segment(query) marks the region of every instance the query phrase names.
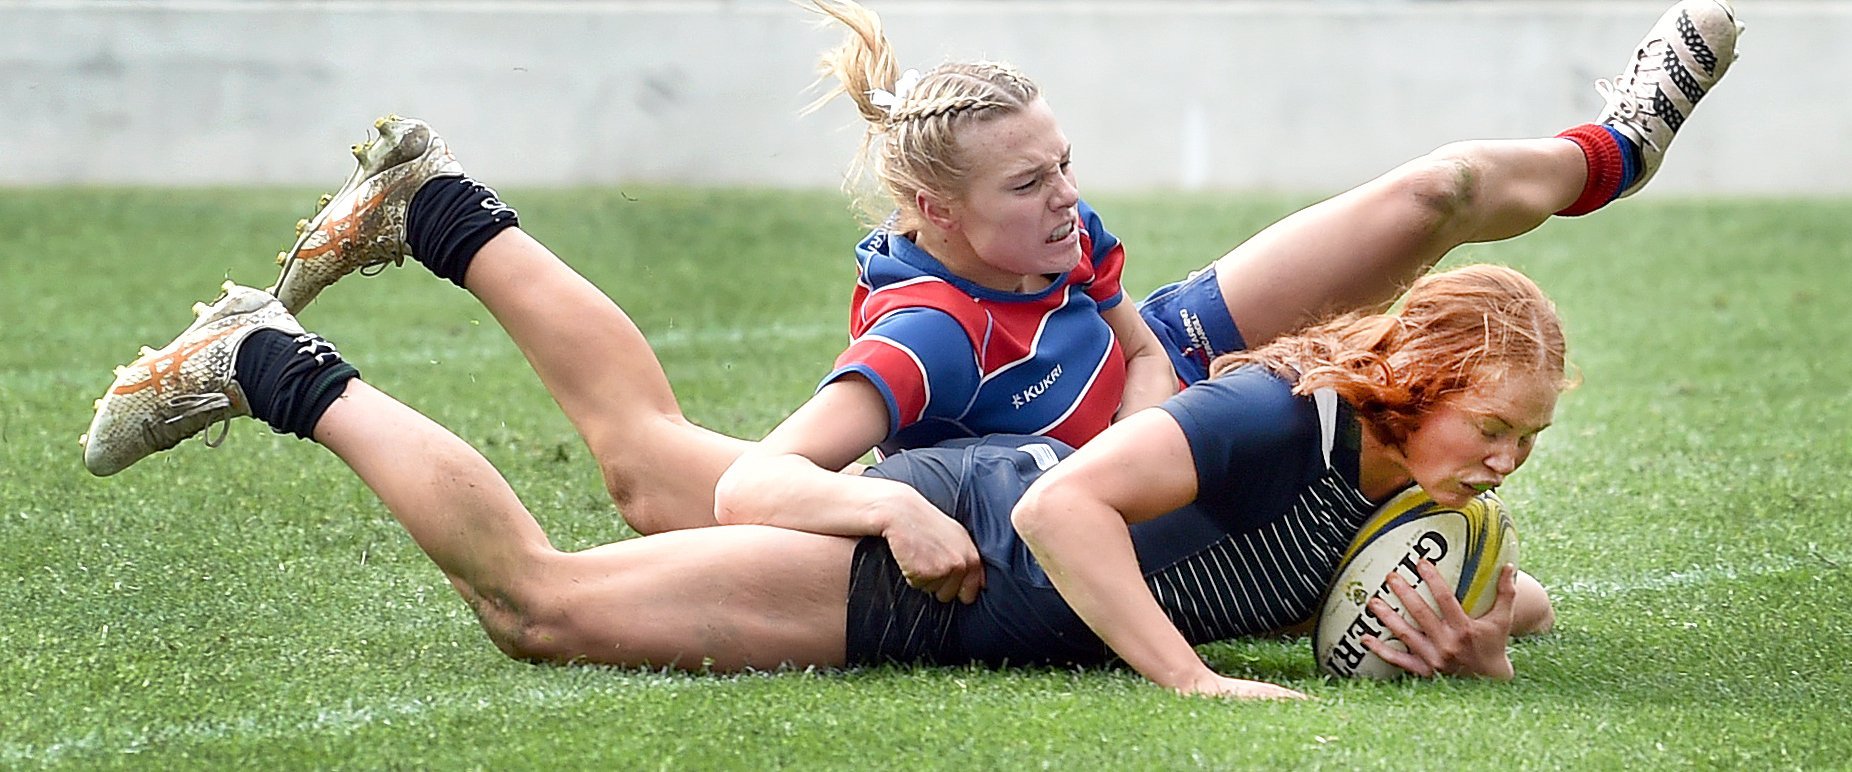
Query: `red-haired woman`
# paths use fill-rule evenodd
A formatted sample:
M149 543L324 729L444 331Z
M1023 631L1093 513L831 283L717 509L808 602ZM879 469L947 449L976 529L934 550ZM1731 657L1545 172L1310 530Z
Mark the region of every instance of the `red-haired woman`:
M1475 265L1418 281L1397 314L1345 317L1218 362L1217 375L1114 425L1077 452L1042 436L1003 436L898 454L862 473L871 486L904 488L928 499L978 545L990 576L973 603L944 603L910 587L882 538L834 536L754 525L678 530L569 553L556 549L501 476L477 451L427 418L362 381L329 343L303 329L271 294L234 285L169 346L120 370L87 440L87 452L130 461L236 415L248 414L324 445L350 466L451 581L500 650L522 660L727 670L888 662L1093 665L1118 658L1160 685L1182 692L1252 697L1297 697L1290 689L1216 675L1193 653L1192 644L1269 631L1309 618L1351 535L1380 503L1415 484L1446 505L1496 486L1523 464L1565 384L1563 336L1553 305L1529 279L1508 268ZM1368 643L1379 654L1413 672L1511 677L1505 647L1515 612L1542 620L1548 606L1520 610L1513 566L1505 568L1493 610L1470 620L1445 593L1436 610L1414 602L1417 628L1385 614L1408 653Z

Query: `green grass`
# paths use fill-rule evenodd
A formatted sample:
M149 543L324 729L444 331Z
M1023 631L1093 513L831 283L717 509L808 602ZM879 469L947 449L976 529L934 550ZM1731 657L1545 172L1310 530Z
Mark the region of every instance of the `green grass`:
M1517 682L1336 683L1318 677L1304 640L1235 642L1202 649L1223 672L1283 682L1319 698L1306 704L1242 704L1173 697L1125 671L910 669L714 676L519 665L497 654L437 572L371 496L331 454L243 421L217 451L191 442L105 481L82 472L76 440L115 365L169 339L225 276L258 285L313 195L304 191L0 190L0 663L0 767L846 768L1442 767L1842 768L1850 757L1852 514L1852 225L1846 201L1632 201L1581 221L1557 221L1515 242L1461 249L1453 259L1505 262L1529 271L1563 307L1583 384L1567 395L1530 465L1506 488L1525 540L1526 567L1557 590L1560 630L1516 646ZM725 431L757 436L803 399L842 343L854 226L835 194L641 190L510 191L529 228L616 298L654 339L691 417ZM498 327L466 294L414 267L341 284L304 316L378 384L481 447L564 547L590 546L626 536L584 448ZM1097 200L1133 254L1126 284L1138 294L1201 264L1303 201L1246 197L1123 196Z

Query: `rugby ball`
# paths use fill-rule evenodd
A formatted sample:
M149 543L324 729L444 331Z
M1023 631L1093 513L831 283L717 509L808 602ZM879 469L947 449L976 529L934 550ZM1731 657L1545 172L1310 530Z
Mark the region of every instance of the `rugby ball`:
M1364 636L1375 635L1399 649L1407 650L1365 606L1372 597L1381 597L1406 620L1405 606L1387 584L1390 574L1400 574L1431 605L1435 594L1414 568L1422 557L1433 563L1464 610L1473 617L1482 614L1495 602L1498 576L1504 563L1518 563L1519 551L1516 530L1502 501L1492 492L1483 492L1458 510L1440 506L1418 487L1413 487L1388 501L1366 521L1347 549L1328 588L1312 640L1317 663L1324 672L1337 677L1395 678L1407 673L1375 655L1361 643Z

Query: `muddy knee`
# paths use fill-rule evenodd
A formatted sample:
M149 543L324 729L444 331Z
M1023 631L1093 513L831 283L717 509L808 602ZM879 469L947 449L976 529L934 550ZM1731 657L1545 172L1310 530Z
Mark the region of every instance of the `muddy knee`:
M1470 227L1480 202L1483 178L1476 142L1467 141L1448 144L1403 165L1386 177L1396 199L1408 205L1407 209L1420 214L1410 224L1435 235Z
M565 635L566 627L558 622L563 617L544 608L541 604L515 601L506 596L474 600L471 604L481 626L493 644L509 658L525 662L563 664L570 662L580 654Z

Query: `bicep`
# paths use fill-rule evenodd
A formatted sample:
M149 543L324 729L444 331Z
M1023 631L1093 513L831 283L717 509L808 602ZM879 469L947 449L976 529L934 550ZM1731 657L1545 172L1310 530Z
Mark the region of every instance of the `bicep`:
M1070 496L1111 507L1130 524L1152 519L1190 503L1196 498L1198 487L1197 474L1189 442L1177 420L1162 410L1146 410L1118 422L1059 464L1037 484Z

